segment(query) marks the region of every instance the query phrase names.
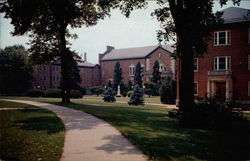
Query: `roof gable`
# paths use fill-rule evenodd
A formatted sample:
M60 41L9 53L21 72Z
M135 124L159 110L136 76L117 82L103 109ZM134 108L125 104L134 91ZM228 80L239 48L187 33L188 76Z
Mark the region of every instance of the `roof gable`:
M152 46L138 47L134 48L116 49L112 50L104 56L101 60L114 60L127 59L144 58L159 48L162 48L166 50L171 53L173 53L174 49L172 46L173 45L166 45L158 46L154 45L156 46Z

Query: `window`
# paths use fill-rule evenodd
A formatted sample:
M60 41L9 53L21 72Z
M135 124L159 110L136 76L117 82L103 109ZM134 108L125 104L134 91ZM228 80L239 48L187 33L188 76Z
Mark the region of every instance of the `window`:
M145 68L144 64L141 64L142 73L144 71L145 69Z
M198 82L194 82L194 95L198 95Z
M250 70L250 55L248 55L248 70Z
M45 76L43 76L43 80L46 81L47 79L47 77Z
M56 71L59 71L59 67L57 65L56 67Z
M53 75L53 81L57 80L56 79L55 75L54 77Z
M215 32L214 35L214 45L216 46L225 45L229 45L231 40L230 37L230 31L217 31L219 32Z
M248 95L250 98L250 81L248 81Z
M229 70L230 68L230 57L228 56L223 56L219 57L215 57L214 60L214 70Z
M195 58L194 61L194 72L198 72L198 58Z
M55 71L55 66L52 66L52 70Z
M43 68L44 72L46 70L46 66L44 64Z
M160 63L159 66L159 71L162 72L164 66L165 65Z
M135 66L134 65L130 65L129 68L129 76L134 76L135 74Z

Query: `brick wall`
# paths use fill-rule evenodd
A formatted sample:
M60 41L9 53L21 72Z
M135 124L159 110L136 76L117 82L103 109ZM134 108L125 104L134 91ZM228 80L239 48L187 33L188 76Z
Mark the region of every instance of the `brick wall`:
M119 62L122 68L123 74L123 81L126 82L130 79L133 80L133 76L129 76L129 66L132 65L136 66L136 65L139 61L144 67L144 71L148 71L148 72L152 73L152 69L155 61L157 60L161 63L165 65L163 66L166 67L166 70L172 70L171 65L171 57L170 53L165 50L161 48L159 48L156 50L148 56L144 58L138 59L132 59L114 60L110 60L100 61L100 63L102 74L102 84L105 85L107 84L109 80L113 80L115 63L116 64L119 60ZM151 77L151 75L144 75L144 81L149 81Z
M208 71L214 71L214 64L213 59L217 56L231 56L231 69L232 75L230 76L232 80L232 95L234 99L239 100L245 100L250 101L250 97L247 94L247 82L250 81L250 70L248 70L248 56L250 53L250 45L248 42L248 29L250 26L246 24L235 24L229 25L215 31L231 30L231 45L219 46L214 46L213 40L210 41L208 45L208 53L204 54L204 58L198 58L198 72L195 72L195 82L198 82L198 97L204 97L207 92L207 82L209 78Z

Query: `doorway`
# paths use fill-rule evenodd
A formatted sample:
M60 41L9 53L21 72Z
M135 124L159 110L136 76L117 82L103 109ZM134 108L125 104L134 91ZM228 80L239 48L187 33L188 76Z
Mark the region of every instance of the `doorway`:
M215 82L215 95L218 100L222 102L224 102L226 98L226 82Z

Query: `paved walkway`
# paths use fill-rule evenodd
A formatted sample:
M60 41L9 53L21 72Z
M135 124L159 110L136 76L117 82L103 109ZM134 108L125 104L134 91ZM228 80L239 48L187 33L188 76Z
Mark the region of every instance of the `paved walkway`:
M113 127L104 121L93 116L80 111L60 106L50 104L46 103L42 103L30 101L18 100L5 100L10 101L29 104L32 105L47 109L56 113L58 117L62 119L66 129L65 141L61 161L148 161L147 157L141 153L141 151L134 146Z

